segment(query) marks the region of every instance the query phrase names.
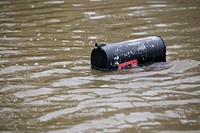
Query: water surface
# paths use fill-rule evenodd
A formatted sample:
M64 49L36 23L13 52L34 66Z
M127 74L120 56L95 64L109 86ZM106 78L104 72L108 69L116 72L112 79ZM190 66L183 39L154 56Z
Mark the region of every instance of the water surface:
M35 0L21 1L5 0L0 2L0 118L0 131L23 132L133 132L156 132L160 133L173 132L177 133L184 132L195 133L200 132L200 56L200 27L199 23L200 19L200 0L194 0L190 1L182 0L142 0L138 1L134 0L58 0L44 1ZM110 72L103 72L90 69L90 54L95 43L112 43L144 37L152 35L159 35L163 37L167 47L167 62L161 62L129 69Z

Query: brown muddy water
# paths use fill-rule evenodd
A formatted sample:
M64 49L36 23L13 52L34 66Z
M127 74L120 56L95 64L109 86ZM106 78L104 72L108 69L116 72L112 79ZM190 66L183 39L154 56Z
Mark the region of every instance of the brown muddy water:
M90 0L1 0L0 3L0 116L0 131L15 132L67 132L71 133L78 132L133 132L164 133L168 132L179 133L195 133L200 132L200 30L200 0L194 0ZM95 43L112 43L150 36L152 35L159 35L163 37L167 47L167 62L161 62L135 68L109 72L104 72L90 69L90 55Z

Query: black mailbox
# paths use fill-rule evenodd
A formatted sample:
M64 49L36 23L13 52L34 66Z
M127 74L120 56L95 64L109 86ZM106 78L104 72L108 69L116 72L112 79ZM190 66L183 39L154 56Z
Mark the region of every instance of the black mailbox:
M109 44L95 44L95 48L92 50L91 57L91 64L92 68L102 70L109 70L120 69L127 66L131 66L132 67L137 66L137 64L143 64L149 62L158 62L160 61L165 62L166 60L166 48L165 44L163 40L160 36L151 36L149 37L148 37L132 40L117 43Z

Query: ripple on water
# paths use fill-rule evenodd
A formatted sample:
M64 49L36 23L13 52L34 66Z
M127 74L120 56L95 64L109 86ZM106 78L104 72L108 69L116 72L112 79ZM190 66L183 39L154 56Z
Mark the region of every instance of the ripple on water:
M72 64L74 62L64 61L60 61L62 62L56 62L50 64L53 66L66 65Z
M48 22L52 23L56 23L62 21L58 19L49 19Z
M102 19L106 18L106 15L98 15L96 16L90 16L89 19L94 20Z
M37 67L29 66L9 66L11 67L7 67L5 68L0 70L0 74L9 74L21 71L30 70L34 69Z
M90 70L91 67L89 66L74 66L76 67L72 67L71 69L76 70Z
M65 74L70 72L70 70L62 69L53 69L49 70L46 70L41 72L33 73L31 77L33 78L37 78L49 76L54 76L56 74Z
M27 61L28 60L34 61L33 60L35 61L36 60L43 60L48 58L45 56L33 56L31 57L26 57Z
M78 86L90 83L91 81L86 78L88 77L72 77L74 78L60 79L60 80L53 83L52 82L52 86L57 87L61 86L65 86L72 87L73 86L74 87L78 87Z
M191 130L183 131L169 130L164 130L166 131L161 131L157 133L170 133L168 132L173 133L199 133L200 131L200 130Z
M199 61L193 60L180 60L182 61L178 61L178 62L166 71L176 73L180 72L183 72L192 68L193 68L197 67L200 63Z
M133 123L138 123L138 124L134 126L146 125L145 124L148 126L151 125L160 125L160 123L158 122L150 122L147 121L153 121L155 118L157 114L149 112L133 112L135 113L125 114L116 114L113 116L107 117L103 117L100 119L89 120L77 125L73 126L70 128L63 130L56 130L59 132L64 132L62 131L69 132L79 132L79 131L83 132L97 130L104 132L119 132L126 128L131 128ZM147 123L146 123L144 122L149 122Z
M35 87L36 86L24 85L7 85L1 89L0 92L4 92L11 91L15 92L19 89L34 89Z
M134 107L153 107L151 106L157 107L155 106L159 107L163 107L174 106L180 105L179 106L181 105L194 104L198 105L200 103L200 99L198 98L194 99L190 99L182 100L169 100L153 101L148 103L140 102L134 102L132 103Z
M52 88L42 88L38 89L33 89L25 91L21 91L14 94L17 98L31 97L35 97L41 95L45 95L50 94L54 91L53 90Z
M123 10L140 10L146 8L143 6L135 6L131 7L123 8Z
M64 4L65 2L66 1L58 0L52 0L54 1L49 1L43 2L43 4L50 5L60 4Z
M95 95L104 96L106 96L113 95L113 94L122 92L122 90L113 89L105 88L106 89L102 88L98 89L99 88L85 89L81 88L83 89L69 90L68 93L72 94L70 93L75 94L73 93L78 94L76 93L80 94L78 93L82 94L81 93L91 94L91 93Z

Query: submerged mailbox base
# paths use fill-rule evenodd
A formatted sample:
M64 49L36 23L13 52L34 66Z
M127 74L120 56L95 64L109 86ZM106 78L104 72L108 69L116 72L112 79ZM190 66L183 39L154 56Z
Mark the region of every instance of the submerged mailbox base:
M120 69L127 66L134 67L138 65L138 64L142 64L150 62L153 62L166 61L166 47L162 38L158 36L153 36L149 37L122 42L110 44L95 44L95 48L92 50L91 57L91 64L92 68L102 70L111 70Z

